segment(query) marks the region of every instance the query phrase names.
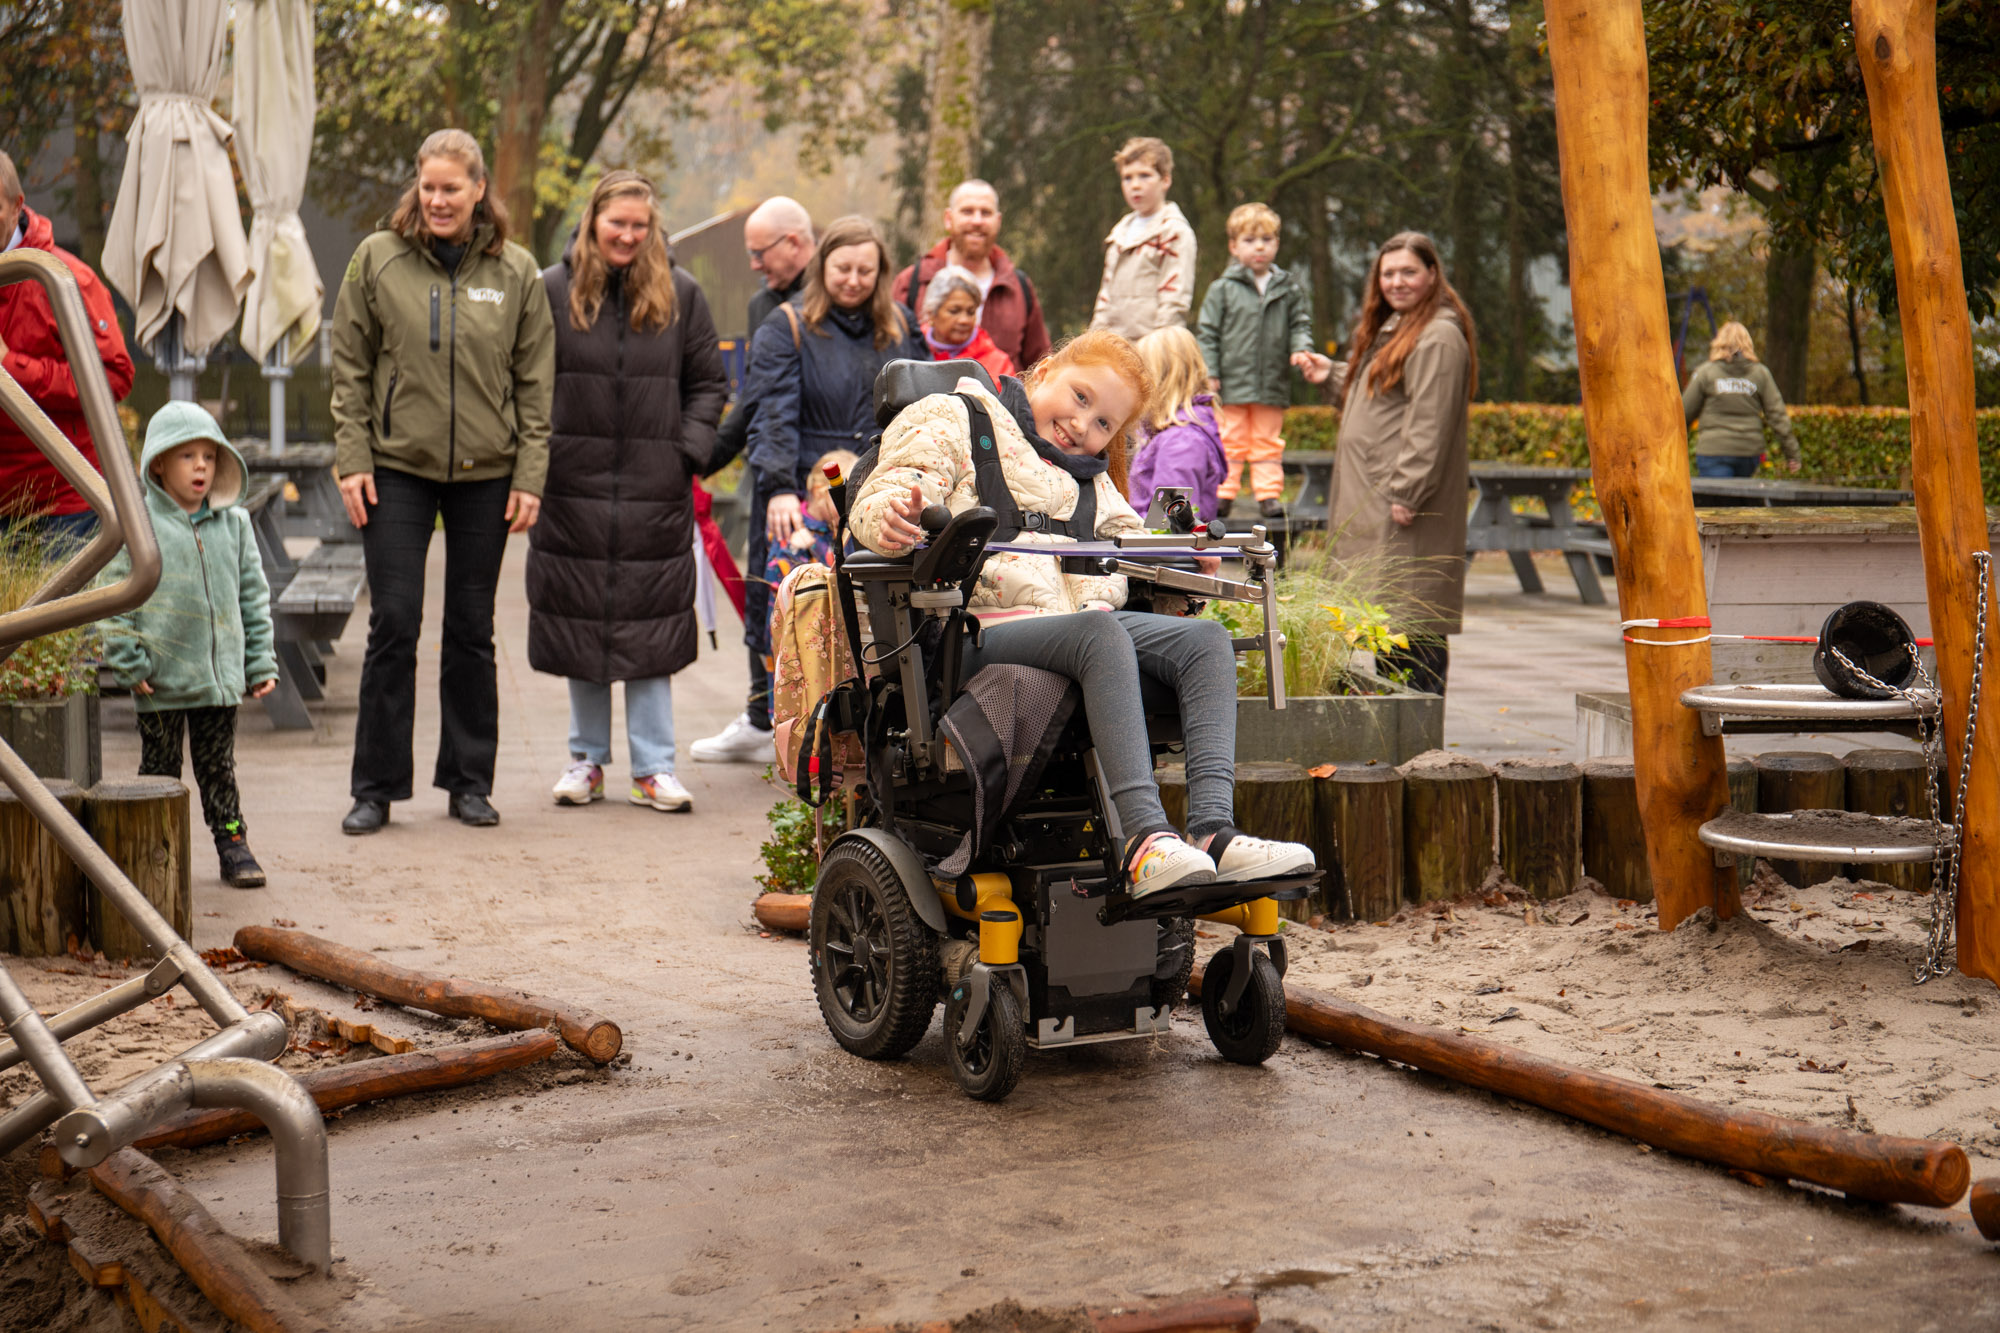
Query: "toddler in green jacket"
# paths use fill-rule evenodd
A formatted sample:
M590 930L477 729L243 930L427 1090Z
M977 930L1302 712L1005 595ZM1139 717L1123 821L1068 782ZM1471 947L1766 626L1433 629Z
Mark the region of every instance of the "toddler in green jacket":
M141 607L105 622L105 665L133 694L142 746L140 774L181 778L183 735L187 736L205 820L216 842L224 882L238 888L263 887L267 878L248 847L235 773L234 746L237 707L244 697L261 698L274 689L278 674L268 586L248 514L236 506L245 491L246 467L211 415L193 403L167 403L150 421L141 458L150 515L161 553L162 572L156 591ZM103 575L112 582L129 574L129 553L121 551Z

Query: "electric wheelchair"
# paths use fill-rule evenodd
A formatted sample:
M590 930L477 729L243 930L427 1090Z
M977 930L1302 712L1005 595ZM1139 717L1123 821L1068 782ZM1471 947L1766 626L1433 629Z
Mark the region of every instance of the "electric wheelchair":
M1208 964L1200 998L1206 1032L1225 1059L1252 1065L1268 1060L1283 1039L1285 958L1277 900L1303 897L1320 872L1280 879L1171 888L1133 900L1122 879L1123 829L1098 769L1077 687L1062 676L1028 682L1045 732L1023 752L996 758L965 738L981 721L1005 731L1010 720L969 716L982 683L960 680L966 640L978 630L965 605L998 529L1040 526L981 485L981 505L953 515L937 504L922 515L929 542L903 557L882 557L857 546L843 558L849 497L846 479L832 479L839 523L834 584L852 662L867 665L821 700L802 748L801 791L818 774L823 800L832 788L836 738L845 738L862 771L842 773L848 827L826 848L814 891L808 936L811 977L826 1026L843 1049L870 1060L897 1059L923 1039L942 1000L947 1061L962 1090L978 1100L1002 1100L1020 1080L1028 1050L1164 1035L1190 981L1197 919L1227 922L1243 932ZM1197 530L1184 500L1165 497L1171 531L1056 548L1073 572L1126 574L1135 610L1150 596L1261 603L1263 633L1236 640L1237 649L1268 654L1271 707L1284 707L1273 573L1277 556L1263 529L1229 536L1219 521ZM885 426L901 408L968 375L992 384L975 362L892 362L875 385L877 423ZM1150 741L1156 757L1179 748L1177 698L1142 676ZM1194 572L1194 553L1224 556L1223 576ZM1069 692L1050 709L1050 688Z

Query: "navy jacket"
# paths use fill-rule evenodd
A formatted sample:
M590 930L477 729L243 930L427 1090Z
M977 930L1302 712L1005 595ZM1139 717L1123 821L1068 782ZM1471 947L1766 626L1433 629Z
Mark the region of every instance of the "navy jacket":
M747 392L758 403L749 430L748 457L760 496L805 492L808 472L819 457L834 448L861 452L875 432L872 387L881 367L895 359L930 359L912 314L904 308L905 336L877 350L869 311L834 308L816 332L800 321L797 346L785 310L775 310L758 330L752 345Z

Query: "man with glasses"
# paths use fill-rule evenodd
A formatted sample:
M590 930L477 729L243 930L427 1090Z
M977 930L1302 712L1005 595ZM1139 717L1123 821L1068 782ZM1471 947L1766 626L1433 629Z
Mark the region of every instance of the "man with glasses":
M764 284L749 301L746 343L782 303L802 300L805 270L814 251L815 237L809 213L796 200L778 195L761 203L744 221L744 238L752 269L763 276ZM770 712L771 680L755 647L749 649L750 685L746 710L717 735L692 742L688 752L698 761L770 763L774 757ZM761 580L768 552L762 515L752 515L745 584L745 630L769 615L771 591ZM720 424L710 475L744 451L756 403L739 392L739 398Z

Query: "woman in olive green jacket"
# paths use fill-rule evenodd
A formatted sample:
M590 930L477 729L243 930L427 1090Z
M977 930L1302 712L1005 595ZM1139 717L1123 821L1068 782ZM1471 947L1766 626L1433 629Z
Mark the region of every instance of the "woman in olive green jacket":
M418 176L384 226L362 242L349 264L336 303L333 328L336 467L349 518L362 532L371 597L369 636L362 674L346 833L374 833L388 821L389 803L412 796L416 652L422 618L425 560L441 517L446 561L444 626L439 685L441 729L433 784L447 791L450 816L474 826L491 826L500 818L489 802L497 747L497 690L492 635L497 583L508 534L534 525L546 470L554 359L554 325L538 267L528 251L507 241L507 218L490 189L480 148L463 130L431 134L417 154Z
M1710 346L1710 360L1695 372L1682 394L1686 421L1700 424L1695 440L1695 474L1704 477L1749 477L1756 473L1765 453L1765 427L1778 437L1790 472L1801 470L1800 451L1785 404L1770 370L1757 360L1750 335L1741 323L1729 320L1717 332Z

